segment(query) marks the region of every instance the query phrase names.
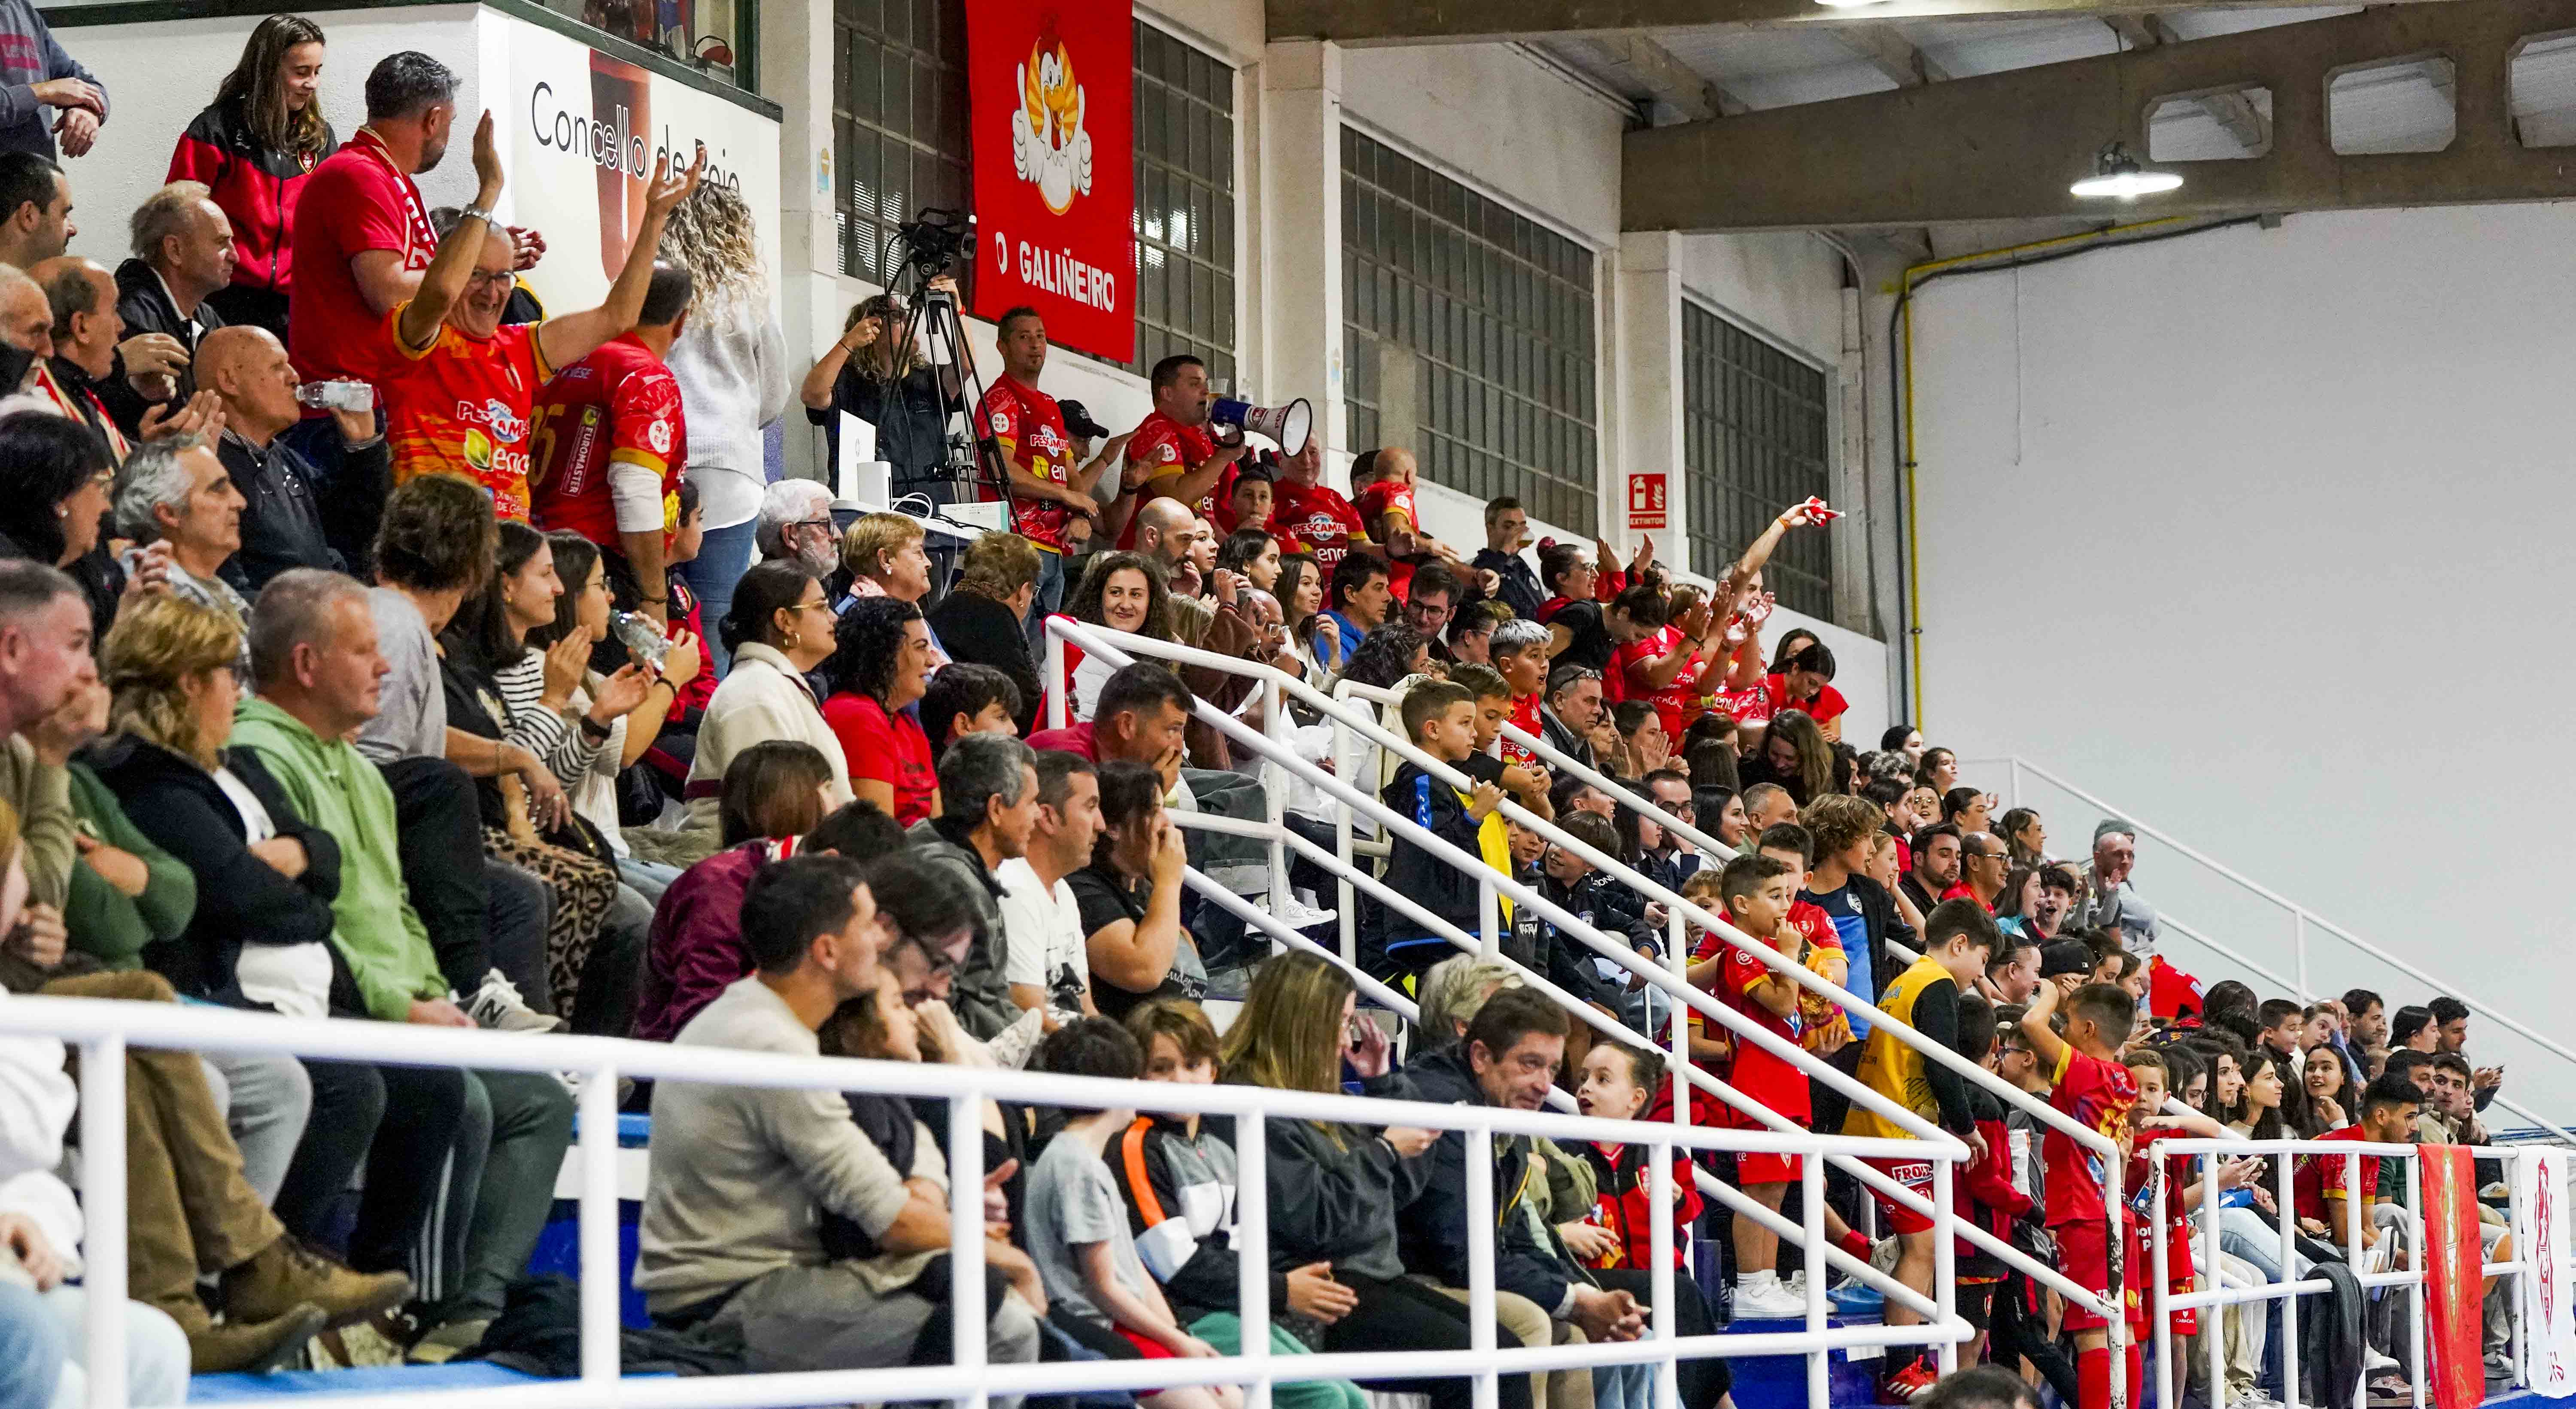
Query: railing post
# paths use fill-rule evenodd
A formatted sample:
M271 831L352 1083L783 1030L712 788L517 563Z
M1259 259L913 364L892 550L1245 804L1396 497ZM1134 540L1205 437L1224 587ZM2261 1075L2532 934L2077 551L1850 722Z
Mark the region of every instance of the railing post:
M582 1163L581 1194L578 1212L578 1240L581 1281L579 1302L581 1379L593 1382L613 1382L621 1376L621 1309L619 1303L618 1081L615 1067L606 1065L587 1073L579 1099L577 1139Z
M2424 1270L2428 1249L2425 1233L2429 1225L2424 1217L2420 1161L2411 1150L2404 1158L2407 1183L2406 1217L2410 1224L2412 1269L2416 1274L2411 1287L2413 1303L2411 1321L2413 1400L2416 1409L2424 1409L2430 1379L2425 1342L2429 1279Z
M2294 910L2295 979L2299 1000L2304 1004L2313 1001L2309 973L2307 935L2307 916L2305 910Z
M1344 962L1355 966L1358 962L1357 939L1357 890L1351 876L1355 863L1352 808L1334 805L1331 809L1334 819L1336 860L1337 922ZM1331 760L1337 777L1346 757L1351 733L1345 720L1337 712L1331 716ZM1355 780L1345 780L1357 788L1361 785Z
M1677 1402L1678 1351L1674 1348L1678 1333L1675 1294L1673 1195L1676 1189L1672 1169L1676 1147L1667 1143L1651 1145L1648 1189L1650 1197L1651 1331L1667 1352L1657 1373L1653 1402L1657 1409L1673 1409Z
M2022 765L2019 756L2015 755L2008 758L2008 789L2009 807L2019 808L2022 804Z
M1046 728L1059 731L1069 726L1070 686L1065 667L1065 641L1051 624L1043 629L1045 678L1040 683L1046 711Z
M2222 1203L2216 1182L2223 1160L2222 1156L2214 1151L2205 1154L2202 1211L2203 1244L2209 1252L2205 1260L2196 1259L2196 1269L2205 1266L2207 1271L2196 1276L2196 1290L2202 1281L2213 1290L2221 1285L2219 1255L2222 1236L2220 1228ZM2221 1334L2204 1334L2212 1405L2226 1402L2225 1338L2223 1320L2217 1328ZM2268 1319L2268 1302L2246 1302L2242 1310ZM2282 1269L2285 1280L2291 1278L2290 1268Z
M1266 1119L1257 1110L1236 1122L1234 1141L1238 1166L1235 1237L1239 1272L1239 1356L1249 1362L1255 1377L1245 1382L1245 1409L1268 1409L1272 1393L1269 1329L1274 1315L1269 1302L1270 1244L1267 1215Z
M1474 1374L1473 1395L1475 1409L1498 1409L1498 1376L1490 1362L1497 1345L1492 1231L1497 1227L1494 1204L1492 1126L1482 1123L1461 1133L1465 1144L1466 1226L1488 1235L1469 1237L1468 1258L1471 1347L1484 1367Z
M1283 771L1276 787L1265 787L1268 823L1273 830L1268 849L1271 878L1270 909L1275 918L1293 897L1284 833L1287 825L1287 798L1291 787ZM1264 734L1271 743L1284 752L1289 746L1285 689L1275 679L1265 685ZM1274 955L1283 949L1275 940L1270 947Z
M2172 1332L2173 1312L2167 1292L2171 1286L2168 1241L2162 1234L2167 1218L2170 1180L2162 1177L2161 1161L2150 1144L2147 1169L2151 1187L2149 1236L2153 1241L2152 1259L2156 1307L2155 1330L2157 1359L2156 1404L2163 1409L2177 1405ZM2215 1202L2216 1194L2214 1183L2204 1184L2204 1199ZM2225 1403L2223 1388L2212 1403Z
M2284 1149L2273 1153L2277 1208L2280 1214L2276 1256L2285 1281L2299 1281L2296 1270L2300 1261L2295 1242L2298 1230L2292 1170L2296 1157ZM2299 1409L2301 1380L2296 1293L2286 1293L2282 1299L2283 1403L2285 1409Z
M1499 955L1500 910L1496 891L1489 877L1479 877L1479 898L1478 951L1481 958L1491 960Z
M1936 1155L1933 1161L1934 1287L1939 1327L1934 1347L1938 1372L1945 1377L1958 1369L1958 1343L1949 1337L1948 1328L1956 1318L1956 1240L1953 1189L1956 1173L1954 1160L1945 1153ZM1816 1282L1818 1269L1811 1269L1810 1284Z
M987 1271L981 1251L985 1241L982 1089L972 1085L949 1096L948 1166L950 1199L952 1354L955 1367L979 1372L986 1367L990 1323L985 1315ZM985 1409L988 1398L978 1377L975 1389L955 1400L960 1409Z
M1827 1247L1823 1217L1826 1204L1824 1162L1821 1155L1804 1157L1800 1160L1806 1301L1805 1330L1818 1336L1828 1329L1827 1284L1831 1276L1823 1250ZM1806 1403L1812 1409L1830 1405L1830 1348L1820 1343L1806 1354Z
M128 1218L126 1044L121 1035L91 1039L82 1046L79 1112L82 1150L82 1201L87 1230L85 1241L86 1348L89 1409L123 1409L127 1399L126 1305L128 1286Z

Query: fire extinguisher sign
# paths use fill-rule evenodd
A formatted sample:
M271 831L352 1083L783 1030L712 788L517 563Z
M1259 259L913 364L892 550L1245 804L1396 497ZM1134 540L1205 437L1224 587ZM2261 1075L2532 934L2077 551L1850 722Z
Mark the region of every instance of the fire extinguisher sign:
M1667 478L1664 472L1634 472L1628 476L1627 527L1632 531L1663 530L1668 529Z

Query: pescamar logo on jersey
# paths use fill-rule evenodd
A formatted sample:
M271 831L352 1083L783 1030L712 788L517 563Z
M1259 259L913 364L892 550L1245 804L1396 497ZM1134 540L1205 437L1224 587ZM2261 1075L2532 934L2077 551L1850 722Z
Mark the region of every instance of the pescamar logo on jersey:
M1036 185L1049 210L1059 215L1068 211L1077 195L1088 195L1092 187L1093 142L1083 126L1087 96L1076 78L1070 53L1050 21L1041 31L1018 75L1023 105L1012 115L1012 142L1017 176Z

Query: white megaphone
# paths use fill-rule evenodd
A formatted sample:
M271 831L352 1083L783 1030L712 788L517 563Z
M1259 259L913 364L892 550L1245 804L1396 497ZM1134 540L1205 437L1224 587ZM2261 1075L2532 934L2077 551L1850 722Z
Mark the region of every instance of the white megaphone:
M1260 434L1276 442L1284 455L1295 457L1305 448L1311 431L1312 411L1309 402L1300 397L1281 407L1259 407L1239 400L1217 399L1210 414L1211 423L1235 427Z

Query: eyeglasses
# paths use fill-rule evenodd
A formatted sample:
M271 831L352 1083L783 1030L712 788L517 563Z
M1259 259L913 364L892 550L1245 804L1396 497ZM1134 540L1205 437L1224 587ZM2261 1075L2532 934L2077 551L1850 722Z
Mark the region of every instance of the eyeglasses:
M786 527L790 529L798 529L814 527L831 528L834 520L827 516L822 518L790 522Z
M512 270L490 271L477 270L469 275L468 284L470 288L478 289L508 285L515 282L515 274Z

